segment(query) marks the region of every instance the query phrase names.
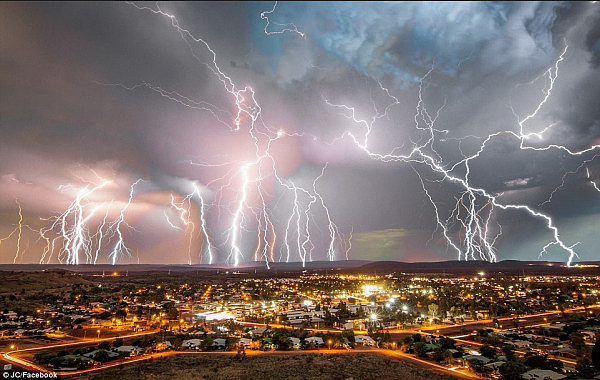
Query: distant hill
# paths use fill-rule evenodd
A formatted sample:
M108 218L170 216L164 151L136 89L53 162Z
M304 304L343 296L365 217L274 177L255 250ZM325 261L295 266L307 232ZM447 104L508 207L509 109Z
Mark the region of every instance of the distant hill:
M425 262L411 263L392 261L347 260L349 261L327 261L307 262L304 268L300 262L280 263L271 263L269 270L263 262L255 262L245 263L237 267L223 264L205 265L180 265L146 264L113 265L105 264L94 265L34 264L0 264L0 271L15 271L19 272L38 271L89 273L104 273L108 275L114 272L212 272L275 273L286 273L307 271L312 272L341 272L356 273L360 272L371 273L415 273L464 274L473 275L479 272L494 273L527 274L595 274L600 275L600 261L579 263L570 268L559 262L506 260L494 263L483 261L457 261Z
M600 262L593 262L579 263L571 267L567 267L565 263L559 262L533 261L506 260L494 263L483 261L450 261L419 263L408 263L391 261L379 262L372 262L359 267L360 271L369 272L391 273L395 272L418 273L437 273L460 274L474 274L478 272L495 273L526 274L534 274L593 273L600 274Z

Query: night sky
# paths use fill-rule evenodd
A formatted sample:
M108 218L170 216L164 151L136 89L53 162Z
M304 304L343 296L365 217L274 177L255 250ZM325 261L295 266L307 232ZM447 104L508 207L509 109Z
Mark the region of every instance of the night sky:
M205 263L238 262L346 259L417 261L449 260L466 258L507 259L568 261L569 252L554 243L540 256L543 247L555 239L546 219L519 209L502 210L479 192L472 201L462 184L444 177L440 169L487 193L501 205L523 205L552 219L563 242L580 256L574 260L600 260L600 120L600 4L592 2L457 3L279 3L271 14L274 3L2 3L0 14L0 263L68 262L75 254L79 263ZM64 219L68 240L62 236L60 217L85 190L100 187L80 200L81 208ZM84 237L81 248L70 248L76 233ZM469 233L477 230L483 228L469 243ZM411 158L388 160L378 155ZM521 140L516 135L538 133ZM119 231L126 247L119 247ZM367 149L360 147L368 134ZM23 220L19 229L19 204Z

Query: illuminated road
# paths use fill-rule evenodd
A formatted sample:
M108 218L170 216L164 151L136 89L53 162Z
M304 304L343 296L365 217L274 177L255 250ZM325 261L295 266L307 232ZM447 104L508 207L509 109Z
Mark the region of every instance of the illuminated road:
M48 372L48 369L39 366L29 361L13 356L19 353L24 352L36 351L40 350L76 346L81 345L96 344L105 341L111 341L118 338L131 338L141 336L154 334L160 331L159 329L155 329L118 336L103 338L90 338L83 340L61 343L55 343L8 351L9 352L2 353L3 358L7 361L13 364L33 371L42 372Z
M493 319L481 319L483 320L472 321L449 325L437 325L420 327L416 327L405 329L382 329L392 334L412 334L417 333L437 336L441 335L453 338L459 338L470 335L475 331L482 328L495 328ZM562 319L561 311L557 310L554 310L533 314L497 318L499 324L508 323L518 320L518 324L519 328L532 327L546 325L552 322ZM583 306L564 310L565 313L584 310ZM588 310L596 308L600 308L600 304L598 304L587 307ZM502 330L510 330L513 328L508 326L503 326Z
M40 350L43 349L72 346L99 343L105 341L112 341L118 338L122 338L122 339L154 334L160 331L160 329L156 329L152 330L148 330L124 335L120 335L111 337L103 338L88 338L75 341L68 342L62 343L54 343L43 345L30 347L22 349L10 351L11 353Z
M314 353L323 354L338 354L349 355L359 353L377 353L397 359L408 361L422 368L464 379L477 379L480 378L463 370L458 370L458 367L447 367L434 363L416 358L416 357L396 351L373 348L371 349L355 349L351 350L341 349L325 349L311 350L289 351L258 351L246 350L247 356L271 355L298 355ZM118 366L128 364L135 363L151 359L171 356L176 355L234 355L238 352L228 351L229 352L218 351L211 352L197 351L168 351L166 352L155 353L129 358L125 358L117 360L95 367L73 371L61 371L53 372L61 376L76 375L104 370ZM5 359L15 364L33 371L42 372L52 372L47 369L25 360L11 355L12 352L3 354Z
M426 367L441 373L457 377L464 379L479 379L481 378L464 370L461 370L457 367L448 367L435 363L417 358L415 356L398 351L388 350L384 350L382 349L378 351L387 356L395 357L405 359L422 367Z
M455 339L457 342L473 346L482 346L485 344L480 342L469 340L459 339ZM547 355L551 358L559 360L564 363L574 365L576 365L576 361L574 360L564 358L559 356L553 355ZM515 350L513 351L521 356L523 356L528 352L519 350ZM501 347L491 346L497 349L501 349Z

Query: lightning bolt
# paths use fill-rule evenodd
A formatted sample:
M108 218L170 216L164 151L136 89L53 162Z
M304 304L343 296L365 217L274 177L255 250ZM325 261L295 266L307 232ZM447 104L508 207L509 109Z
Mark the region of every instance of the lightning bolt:
M436 135L447 134L446 130L435 129L435 122L444 106L440 107L433 117L428 111L422 98L424 80L428 78L434 67L430 69L420 81L419 92L414 121L416 129L425 132L424 142L415 142L406 154L397 154L398 146L386 154L370 150L368 138L372 131L374 122L384 115L379 112L369 121L357 117L355 108L341 104L334 104L325 99L325 104L343 111L343 115L364 128L365 132L361 138L349 129L340 138L349 137L358 149L364 152L369 158L383 162L402 162L410 164L420 180L424 193L432 204L438 228L441 228L442 234L448 245L457 251L459 259L474 259L476 252L482 259L495 260L494 244L501 233L501 227L495 236L488 234L489 225L494 209L522 211L543 222L554 238L542 248L540 255L547 253L547 249L552 246L557 246L569 254L567 262L568 266L577 255L573 249L578 243L569 246L562 240L554 221L549 215L522 204L504 204L499 199L503 194L495 195L482 188L472 185L469 177L471 172L470 163L481 155L490 141L501 135L510 135L518 139L521 149L540 151L551 149L557 149L573 156L580 155L600 148L597 144L581 151L573 151L562 145L552 144L542 147L525 146L525 141L534 136L540 138L552 125L539 132L525 132L525 124L537 116L550 97L558 76L559 63L564 60L568 45L565 43L565 48L552 66L544 72L550 83L543 91L543 96L532 112L520 119L512 108L513 114L517 117L518 131L502 131L488 135L474 154L467 156L452 166L446 167L433 145L436 140ZM462 244L454 242L449 229L449 219L442 219L437 205L426 185L422 176L416 167L425 167L440 178L433 182L449 182L459 186L462 190L455 209L452 213L460 222L464 235ZM483 208L476 207L479 202L484 202L489 210L486 219L481 215ZM463 167L466 173L461 177L453 173L457 167ZM466 216L461 217L460 210L466 211Z
M286 32L296 33L303 38L306 38L306 35L298 30L297 26L293 23L279 24L281 23L273 23L278 26L282 28L277 31L268 31L270 23L270 18L266 15L271 15L275 10L278 3L276 0L273 7L270 11L264 11L260 13L261 20L266 20L266 23L264 29L265 34L268 35L284 34Z
M225 182L217 191L217 201L221 198L223 192L232 191L233 183L237 183L238 188L233 190L238 197L231 211L231 222L227 231L227 238L230 248L228 260L238 266L244 258L241 242L243 232L253 229L252 224L256 225L256 240L255 259L261 251L267 267L273 262L276 240L276 233L263 184L266 179L274 179L275 183L291 192L294 198L294 205L286 226L282 247L287 252L286 261L290 260L291 223L295 218L295 249L303 263L311 259L314 246L311 241L310 232L311 209L318 202L326 212L331 240L327 255L332 261L335 257L334 247L337 236L337 229L322 197L318 195L314 182L312 189L299 186L279 176L275 165L276 161L270 151L272 144L282 138L300 137L300 134L289 134L281 130L275 130L268 127L262 118L262 110L256 98L253 88L249 86L238 87L231 78L224 73L218 65L216 53L204 39L195 36L187 29L183 27L175 16L164 11L158 5L154 8L142 5L126 2L137 9L168 18L172 26L188 46L193 57L211 71L222 85L224 90L232 96L235 106L233 117L233 127L229 128L232 132L240 133L245 132L254 143L256 160L240 162L211 164L209 166L218 166L233 165L225 176L214 180L209 183ZM173 91L167 91L155 85L144 82L133 86L125 86L118 84L111 84L131 91L143 87L158 93L162 96L183 106L210 112L222 122L221 115L228 114L209 103L195 100ZM261 18L266 21L265 31L267 35L293 32L305 37L294 24L276 24L282 28L280 31L269 31L269 16L276 10L277 2L272 9L261 13ZM209 54L210 58L208 62L203 60L194 49L195 44L202 46ZM307 204L300 200L299 195L309 200ZM208 241L208 233L204 232L205 241ZM172 227L176 227L167 217L168 222ZM270 227L272 240L268 241ZM182 211L179 206L180 216Z
M127 228L132 228L125 220L125 213L131 204L133 197L134 191L134 187L143 179L138 179L130 186L129 197L127 202L124 206L120 211L119 216L116 220L109 225L109 229L111 232L111 238L116 236L117 240L112 249L109 255L112 265L115 265L119 257L124 256L122 255L126 254L131 257L131 253L129 249L124 242L123 233L121 229L123 225Z
M89 183L77 191L75 198L63 212L44 220L50 224L38 231L40 238L46 242L40 261L41 264L50 262L58 245L58 262L74 265L82 263L91 264L96 264L103 249L103 241L107 244L114 242L108 256L113 266L123 254L130 254L130 249L124 244L123 228L132 228L125 220L125 213L132 203L134 187L143 180L139 179L130 185L129 192L129 198L120 210L117 218L109 222L109 214L114 202L94 202L90 198L94 193L115 182L100 177L96 174L99 180L97 184ZM101 209L105 211L100 223L95 223L91 221ZM74 185L61 185L58 189L64 191L74 188Z
M206 206L205 201L198 186L197 182L191 182L192 191L184 197L181 201L177 202L172 194L171 197L171 205L179 214L181 223L192 231L189 232L188 259L188 264L192 265L191 248L195 229L195 225L191 220L191 202L196 196L200 203L199 211L200 227L204 242L200 258L201 262L203 256L202 251L205 250L208 257L208 263L213 264L213 248L207 228L206 215ZM182 228L177 226L169 219L167 214L165 212L165 216L168 224L173 228L178 230L182 230Z
M17 234L16 243L16 251L15 255L13 259L13 264L17 262L20 252L21 242L23 223L23 217L21 205L17 198L14 202L17 204L18 212L18 219L17 224L13 230L6 236L0 239L0 247L3 242L11 238L15 233Z
M552 191L547 199L538 206L542 206L546 204L551 202L555 193L562 189L566 185L566 180L569 175L578 173L582 168L599 156L598 153L591 158L582 162L575 170L567 172L563 175L561 180L561 184ZM596 191L600 191L594 181L590 180L590 174L589 169L590 168L586 167L586 178L590 181L588 181Z
M599 188L597 183L591 180L589 182L593 187L596 191L600 192L600 188ZM586 178L589 179L590 179L590 173L589 168L586 168Z
M86 256L86 262L90 262L92 258L89 231L86 225L87 222L103 204L93 206L91 210L86 215L86 209L89 208L86 199L95 192L103 188L113 182L108 180L102 180L99 184L92 186L89 184L79 190L75 198L63 213L57 216L50 218L51 226L40 229L40 237L47 241L47 245L42 255L41 263L49 252L51 256L55 246L55 242L59 237L63 241L63 245L59 253L59 261L63 262L63 258L67 264L80 264L80 253L83 252ZM54 231L60 236L51 240L45 235ZM66 186L62 186L58 188L62 190L70 188Z

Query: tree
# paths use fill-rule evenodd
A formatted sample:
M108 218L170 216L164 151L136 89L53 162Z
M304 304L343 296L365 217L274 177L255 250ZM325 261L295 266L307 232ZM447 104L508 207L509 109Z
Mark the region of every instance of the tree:
M417 357L425 357L426 355L427 350L425 342L418 342L414 344L414 352Z
M432 359L437 362L440 362L444 360L444 359L443 355L444 351L441 347L438 347L434 349Z
M514 361L515 359L514 347L508 345L505 345L502 347L502 351L508 362L509 361Z
M494 318L495 321L496 323L497 319L495 319L496 316L497 318L498 312L498 305L495 303L491 303L489 308L489 312L490 316Z
M439 309L439 306L436 304L432 303L428 305L428 310L431 317L436 317Z
M524 359L524 364L529 367L557 371L555 372L559 372L563 369L563 364L560 360L548 359L547 355L539 355L531 353L526 353Z
M484 345L480 347L480 351L481 355L487 358L492 359L496 357L496 350L488 345Z
M438 344L443 348L448 349L456 347L456 342L454 339L443 336L441 336L438 341Z
M585 346L585 342L583 334L579 332L573 332L569 334L569 339L571 342L572 346L576 351L581 352L581 351Z
M592 360L594 365L597 370L600 370L600 337L596 337L596 343L592 351Z
M484 362L479 359L475 358L473 359L469 359L468 361L468 365L471 370L477 373L482 373L485 371Z
M340 319L344 319L349 318L351 314L347 308L346 302L341 301L338 306L338 311L336 312L336 316Z
M411 347L414 342L412 337L408 336L404 337L400 346L401 351L404 352L409 352Z
M451 351L447 349L445 349L442 353L442 357L445 363L448 364L452 364L454 361L454 357Z
M115 348L119 347L123 345L123 340L122 338L118 338L114 340L112 344Z
M272 341L275 346L280 350L287 350L291 349L291 340L286 336L279 332L278 332L273 335Z
M102 350L106 350L110 349L110 345L109 342L105 341L102 342L98 344L98 348Z
M500 366L499 371L502 376L504 380L521 380L521 374L525 372L527 368L523 363L514 361L508 361Z
M104 350L99 350L94 354L93 359L94 360L102 363L110 360L110 357L108 352Z
M201 341L200 347L204 350L205 350L211 347L213 342L213 339L209 336L205 338Z
M576 369L579 375L585 378L593 378L596 372L593 364L589 350L583 350L577 360Z
M115 317L120 319L124 319L127 315L127 313L124 309L120 309L115 312Z

